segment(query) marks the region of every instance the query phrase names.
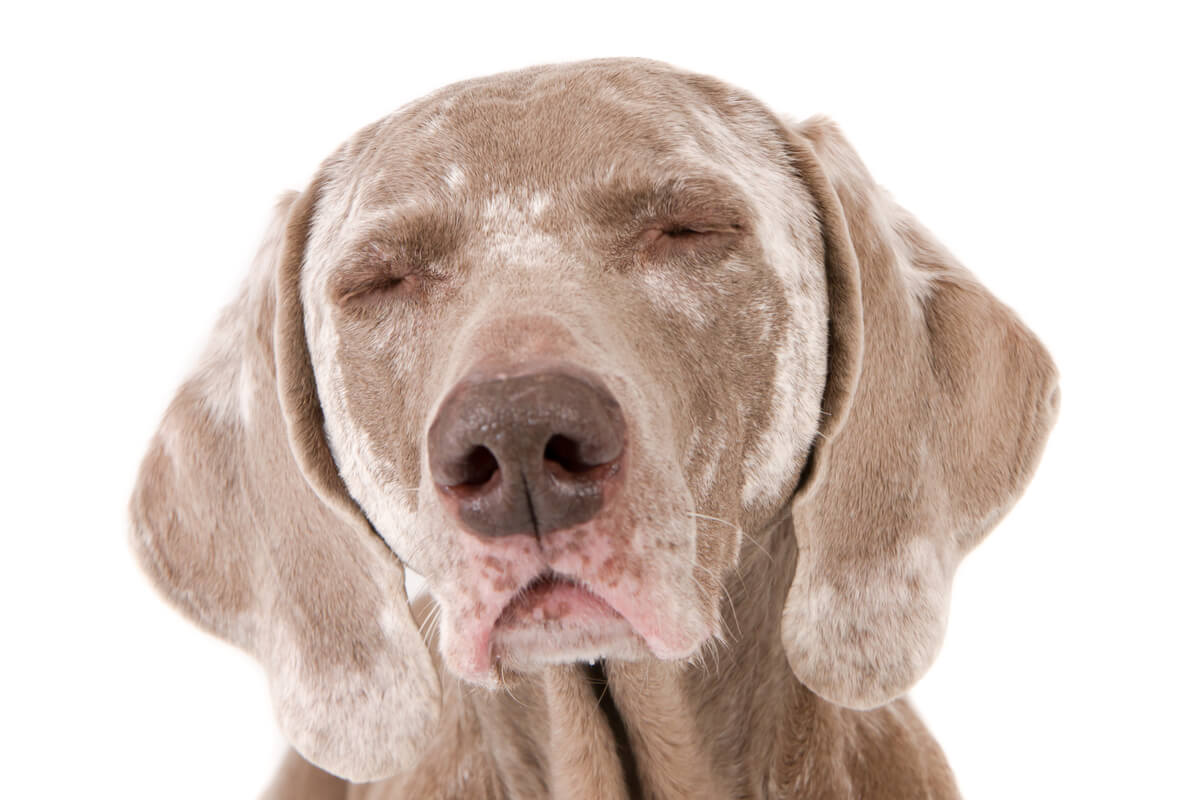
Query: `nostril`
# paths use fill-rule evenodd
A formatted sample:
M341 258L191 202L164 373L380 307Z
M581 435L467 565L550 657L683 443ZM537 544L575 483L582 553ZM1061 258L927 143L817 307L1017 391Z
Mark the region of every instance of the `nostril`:
M583 456L581 442L562 435L553 435L546 444L543 457L546 461L556 463L570 474L583 474L599 464L590 461Z
M485 485L499 469L499 465L493 453L486 447L481 445L473 448L466 456L461 465L461 479L457 485L465 487Z

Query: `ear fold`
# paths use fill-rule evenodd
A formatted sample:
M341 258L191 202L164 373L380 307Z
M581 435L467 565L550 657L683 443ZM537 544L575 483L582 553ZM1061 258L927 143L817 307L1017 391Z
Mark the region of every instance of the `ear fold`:
M298 284L311 217L320 187L319 179L304 196L283 199L241 294L220 318L201 364L174 398L143 462L131 504L132 542L143 566L170 601L205 628L251 652L266 668L278 720L286 737L302 755L328 771L356 781L384 778L403 770L417 758L440 712L440 684L407 605L403 566L378 537L342 485L326 443L305 340Z
M911 217L876 186L852 148L832 122L814 118L790 130L794 166L817 202L822 222L830 306L829 361L822 428L792 510L799 547L796 574L784 608L782 633L789 661L799 679L825 699L862 710L887 703L909 689L931 665L944 637L952 576L958 564L1009 509L1030 480L1058 410L1057 374L1051 359L1032 333Z

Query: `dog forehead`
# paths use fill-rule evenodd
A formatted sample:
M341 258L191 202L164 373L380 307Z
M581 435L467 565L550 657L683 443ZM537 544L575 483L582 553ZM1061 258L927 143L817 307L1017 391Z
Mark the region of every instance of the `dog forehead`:
M514 198L537 214L594 186L612 183L651 184L692 172L727 173L750 155L749 133L760 134L770 115L758 102L719 82L651 61L614 59L537 67L454 84L407 105L361 132L348 146L342 170L345 199L358 214L389 213L408 206L464 210L472 202L501 196L506 203Z

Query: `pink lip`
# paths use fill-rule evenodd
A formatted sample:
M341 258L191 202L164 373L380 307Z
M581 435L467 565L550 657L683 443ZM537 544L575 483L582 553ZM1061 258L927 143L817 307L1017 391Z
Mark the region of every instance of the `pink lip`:
M665 630L657 615L664 611L644 608L645 600L616 588L602 593L591 589L587 582L547 567L502 601L501 609L490 623L478 618L463 630L462 645L459 675L482 685L495 687L497 665L506 664L517 671L536 669L542 665L608 657L633 661L649 655L664 659L687 657L698 643L695 632L668 625Z
M603 620L622 619L621 615L607 602L570 577L548 571L541 574L514 595L500 614L495 625L496 630L512 629L530 625L546 625L570 618L571 622L584 623Z
M476 640L477 666L486 669L485 665L506 664L517 671L536 669L545 664L578 661L610 656L632 658L644 651L645 643L626 617L617 611L610 603L575 578L546 569L510 598L489 630Z

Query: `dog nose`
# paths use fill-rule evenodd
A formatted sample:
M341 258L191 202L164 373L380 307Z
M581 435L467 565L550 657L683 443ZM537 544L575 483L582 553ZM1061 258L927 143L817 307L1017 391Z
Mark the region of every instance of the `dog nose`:
M625 425L618 403L598 380L559 371L548 371L517 376L465 381L450 391L429 428L428 451L432 476L443 496L470 530L485 538L525 533L539 535L588 521L600 510L618 474L624 449Z

